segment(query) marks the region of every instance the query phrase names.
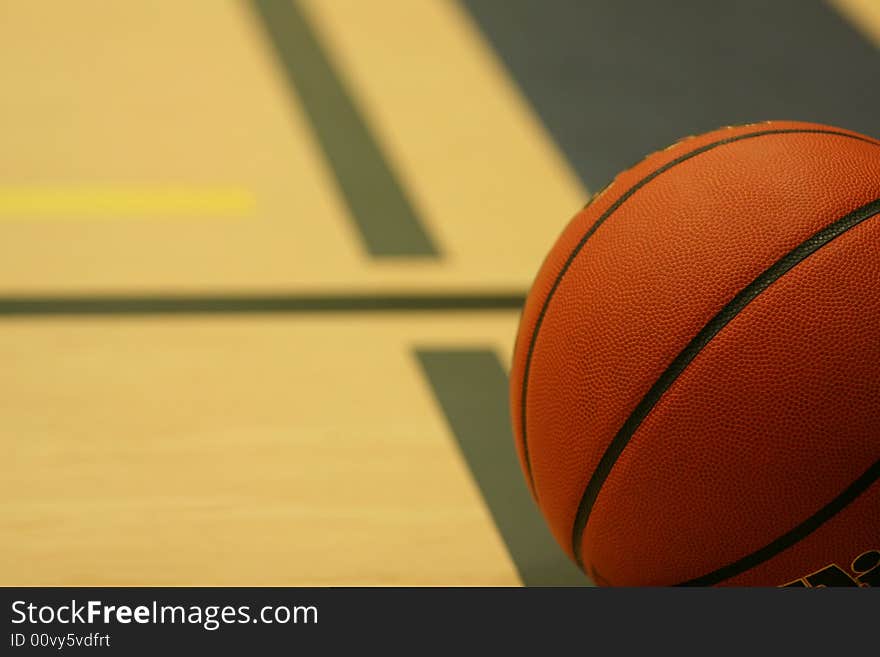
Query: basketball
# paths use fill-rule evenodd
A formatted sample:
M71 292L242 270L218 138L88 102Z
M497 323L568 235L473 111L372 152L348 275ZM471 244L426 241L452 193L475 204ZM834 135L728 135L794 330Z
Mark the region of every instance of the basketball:
M880 173L880 141L839 128L799 122L770 122L726 128L681 141L621 173L570 221L544 261L530 291L520 319L510 378L511 415L519 458L528 486L557 542L596 584L616 586L714 585L769 586L877 585L880 581Z

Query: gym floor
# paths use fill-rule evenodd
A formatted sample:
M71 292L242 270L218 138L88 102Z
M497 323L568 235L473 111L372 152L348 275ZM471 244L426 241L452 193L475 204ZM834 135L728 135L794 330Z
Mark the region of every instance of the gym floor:
M130 0L5 0L0 8L0 439L0 585L589 585L552 540L526 490L509 432L506 375L521 304L539 264L567 220L616 173L681 137L726 125L776 119L818 121L880 136L880 0L744 0L734 3L567 0Z

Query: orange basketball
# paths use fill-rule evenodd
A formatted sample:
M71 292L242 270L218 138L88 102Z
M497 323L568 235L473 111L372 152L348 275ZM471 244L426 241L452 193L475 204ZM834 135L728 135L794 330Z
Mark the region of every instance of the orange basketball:
M880 175L880 141L845 130L798 122L772 122L724 129L678 142L622 173L571 220L546 259L527 298L516 342L510 392L517 448L529 486L559 544L600 585L880 585Z

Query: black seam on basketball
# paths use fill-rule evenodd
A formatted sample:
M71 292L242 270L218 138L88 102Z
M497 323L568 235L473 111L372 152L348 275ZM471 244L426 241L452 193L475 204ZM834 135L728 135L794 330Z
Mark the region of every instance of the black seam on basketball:
M531 361L539 332L551 300L568 269L589 239L596 231L620 206L640 189L663 173L696 156L724 145L751 138L771 135L788 134L826 134L845 137L880 146L880 142L866 137L841 131L822 129L792 129L765 130L734 136L704 145L673 160L653 171L624 192L591 226L578 242L564 263L543 303L531 335L523 372L523 379L520 403L521 408L520 415L522 436L521 441L529 485L537 501L539 497L532 470L528 447L526 424L526 400ZM601 192L608 190L613 183L609 183ZM580 565L580 558L576 555L577 561Z
M808 238L775 262L744 288L713 317L682 350L664 371L635 408L609 444L592 475L579 503L572 533L572 545L577 563L583 568L581 552L584 531L594 504L602 487L615 463L643 421L669 388L698 354L703 350L720 331L762 293L783 276L814 253L851 229L867 220L880 214L880 197L837 220ZM794 530L785 536L794 542L804 537ZM752 555L739 561L747 561ZM770 558L771 553L761 560ZM762 548L761 553L768 548Z
M677 586L712 586L748 570L772 558L806 537L854 501L880 478L880 461L876 461L870 468L847 487L844 491L816 513L791 530L760 549L730 564L705 575L676 585Z

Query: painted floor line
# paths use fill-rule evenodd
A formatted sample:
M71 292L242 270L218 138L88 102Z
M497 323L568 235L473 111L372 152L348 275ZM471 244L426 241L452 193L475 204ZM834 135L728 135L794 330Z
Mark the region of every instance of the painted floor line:
M419 348L415 354L465 458L524 584L528 586L588 586L589 581L556 544L527 489L524 477L516 457L508 409L508 380L498 356L490 349L454 350Z
M253 214L256 202L253 194L245 188L171 185L154 186L66 185L35 185L31 186L0 186L0 220L40 218L63 219L144 217L163 218L186 216L245 216Z
M479 292L389 293L366 293L362 294L342 293L288 294L144 295L64 295L0 296L0 317L103 315L231 314L286 313L333 313L448 311L518 311L524 303L525 293L514 291L483 291Z

